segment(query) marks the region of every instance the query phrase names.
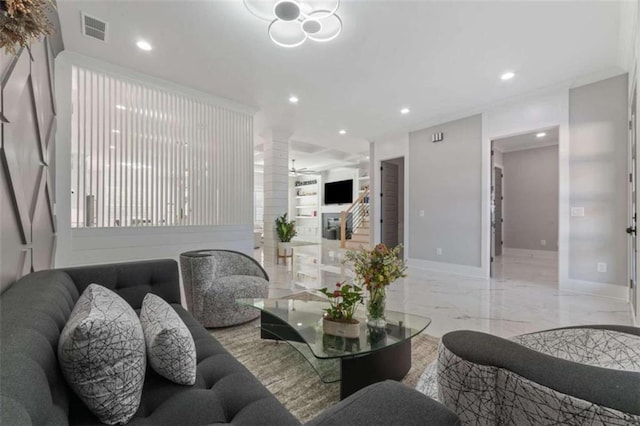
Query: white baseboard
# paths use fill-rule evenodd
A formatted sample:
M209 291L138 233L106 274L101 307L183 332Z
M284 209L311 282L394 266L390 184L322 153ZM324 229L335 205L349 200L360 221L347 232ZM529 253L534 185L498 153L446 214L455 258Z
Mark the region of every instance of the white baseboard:
M562 280L559 286L559 289L565 291L611 298L626 301L628 301L628 288L625 286L616 285L608 283L601 283L581 280L573 279Z
M535 250L527 249L523 249L503 247L503 255L516 256L545 259L549 259L558 260L558 251Z
M430 261L419 259L408 258L407 264L410 268L414 268L433 271L442 272L471 277L484 279L487 278L485 272L481 267L477 267L441 262Z

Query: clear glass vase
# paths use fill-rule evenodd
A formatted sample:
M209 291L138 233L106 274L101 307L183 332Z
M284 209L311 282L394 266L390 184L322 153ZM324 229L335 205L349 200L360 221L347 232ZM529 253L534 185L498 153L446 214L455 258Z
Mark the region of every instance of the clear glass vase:
M384 287L379 288L370 289L369 298L367 302L367 325L374 327L385 327L386 325L385 315L386 303L386 292Z

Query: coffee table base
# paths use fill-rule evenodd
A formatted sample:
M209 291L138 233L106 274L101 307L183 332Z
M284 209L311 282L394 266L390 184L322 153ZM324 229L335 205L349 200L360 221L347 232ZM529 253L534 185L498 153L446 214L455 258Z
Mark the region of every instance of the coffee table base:
M340 399L343 399L363 388L371 384L389 379L400 381L406 376L411 366L411 338L405 341L389 347L358 356L340 358L341 364L341 374ZM261 315L261 338L265 339L304 342L295 330L286 322L262 310Z

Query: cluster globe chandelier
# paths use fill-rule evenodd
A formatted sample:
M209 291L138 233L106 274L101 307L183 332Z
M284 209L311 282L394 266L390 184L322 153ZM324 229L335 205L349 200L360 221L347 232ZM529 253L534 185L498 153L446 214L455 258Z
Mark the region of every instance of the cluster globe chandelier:
M290 48L300 46L308 40L319 42L328 42L338 37L342 30L342 19L336 14L340 4L340 0L243 0L245 6L250 13L262 20L269 23L268 28L268 35L274 43L280 46Z

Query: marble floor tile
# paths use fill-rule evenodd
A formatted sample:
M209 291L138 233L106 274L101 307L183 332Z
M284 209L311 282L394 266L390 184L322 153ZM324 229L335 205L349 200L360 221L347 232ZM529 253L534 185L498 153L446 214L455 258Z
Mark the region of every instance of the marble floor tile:
M558 271L557 260L532 258L510 255L503 255L497 259L495 278L488 280L410 268L407 277L396 282L388 288L387 309L404 311L414 314L430 317L432 321L425 333L438 337L452 330L466 329L480 331L504 337L557 327L600 323L632 325L629 303L613 299L559 291L557 279ZM350 278L352 272L343 265L344 251L340 249L336 241L323 240L323 244L313 244L294 247L293 262L278 265L264 260L261 250L256 250L255 256L264 266L270 276L270 297L277 297L305 290L332 286L337 282Z

